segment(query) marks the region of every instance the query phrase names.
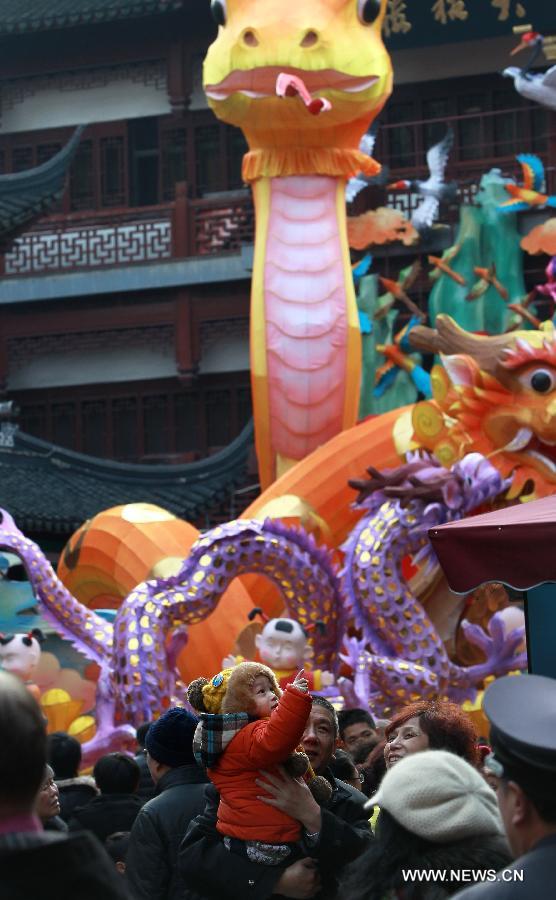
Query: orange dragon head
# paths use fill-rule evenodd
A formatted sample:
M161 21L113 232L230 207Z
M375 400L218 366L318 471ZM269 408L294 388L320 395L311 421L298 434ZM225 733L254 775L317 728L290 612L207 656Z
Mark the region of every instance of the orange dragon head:
M489 337L475 335L461 330L449 316L437 317L436 329L421 327L412 330L412 343L419 349L442 353L443 368L438 366L432 372L433 400L417 404L412 413L415 443L430 449L446 466L472 450L488 455L504 475L514 474L508 497L541 497L556 491L556 334L552 322L546 322L539 330L514 332Z

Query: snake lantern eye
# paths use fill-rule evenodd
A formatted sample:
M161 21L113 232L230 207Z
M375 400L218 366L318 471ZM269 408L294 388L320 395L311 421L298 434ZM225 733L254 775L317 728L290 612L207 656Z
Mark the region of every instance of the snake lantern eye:
M552 370L548 368L538 368L528 372L520 379L525 386L538 393L545 394L553 390L556 386L556 373Z
M226 24L226 0L212 0L211 5L211 14L213 19L218 26L224 27Z
M362 24L367 25L373 24L380 14L381 10L381 0L357 0L357 5L358 17Z

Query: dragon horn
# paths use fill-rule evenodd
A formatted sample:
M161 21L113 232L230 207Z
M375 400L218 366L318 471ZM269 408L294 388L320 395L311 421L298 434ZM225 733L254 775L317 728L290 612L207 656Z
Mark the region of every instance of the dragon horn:
M256 616L260 616L260 617L265 624L271 621L262 608L258 607L254 607L248 614L248 619L251 623L255 618Z

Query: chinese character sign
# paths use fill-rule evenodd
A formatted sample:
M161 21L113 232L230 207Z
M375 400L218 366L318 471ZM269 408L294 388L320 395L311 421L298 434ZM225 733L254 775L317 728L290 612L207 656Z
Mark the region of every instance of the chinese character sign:
M464 0L436 0L431 9L433 13L435 20L444 25L450 20L453 21L458 20L465 21L468 17L468 12L466 8Z
M387 37L393 34L404 34L411 30L412 26L407 17L407 3L402 0L388 0L387 10L384 22L384 32Z
M426 46L449 42L470 41L511 35L512 28L527 21L531 22L536 31L550 34L556 27L554 12L555 0L426 0L388 0L384 24L384 33L389 48L393 49Z

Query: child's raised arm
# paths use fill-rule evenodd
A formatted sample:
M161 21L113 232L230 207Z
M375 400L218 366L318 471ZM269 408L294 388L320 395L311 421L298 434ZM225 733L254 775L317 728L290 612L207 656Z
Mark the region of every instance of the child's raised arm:
M268 719L262 720L255 731L248 752L249 764L258 768L283 762L297 747L303 735L312 705L312 699L309 693L299 688L295 683L287 686L277 706Z

